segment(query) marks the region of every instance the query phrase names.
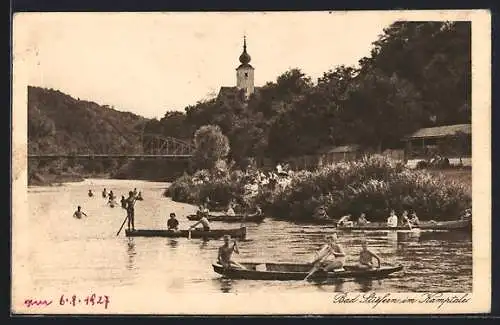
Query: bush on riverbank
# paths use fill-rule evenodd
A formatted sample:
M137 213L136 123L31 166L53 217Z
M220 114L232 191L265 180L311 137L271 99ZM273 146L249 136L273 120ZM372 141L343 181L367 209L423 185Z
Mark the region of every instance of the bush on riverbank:
M290 186L283 188L278 187L273 189L266 186L260 186L258 195L251 199L252 204L260 204L265 212L273 217L294 220L304 220L311 219L316 208L321 205L325 206L330 217L336 218L349 213L356 217L364 211L371 221L385 220L390 209L395 209L399 214L403 210L415 210L422 219L446 220L455 218L471 205L470 189L465 184L423 171L407 170L401 165L382 157L373 156L356 162L343 162L324 167L314 172L302 171L293 174ZM194 183L192 177L185 176L174 182L168 192L173 200L191 203L202 202L202 198L209 194L211 200L218 200L222 203L228 202L232 199L241 202L249 199L244 197L244 177L235 177L243 173L233 170L224 177L214 177L207 182Z

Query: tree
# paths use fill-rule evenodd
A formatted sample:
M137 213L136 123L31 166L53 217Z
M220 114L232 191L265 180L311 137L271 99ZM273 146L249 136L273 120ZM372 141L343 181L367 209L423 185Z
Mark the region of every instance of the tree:
M222 132L219 126L215 125L206 125L201 127L195 132L194 139L195 149L193 155L193 163L196 169L212 169L218 160L226 158L230 148L228 139Z

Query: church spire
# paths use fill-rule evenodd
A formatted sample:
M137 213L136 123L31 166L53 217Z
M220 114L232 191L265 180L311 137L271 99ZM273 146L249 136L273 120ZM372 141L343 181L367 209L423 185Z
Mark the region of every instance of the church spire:
M249 54L247 52L246 35L244 35L244 38L243 51L239 58L239 61L244 65L248 64L251 60L251 58Z

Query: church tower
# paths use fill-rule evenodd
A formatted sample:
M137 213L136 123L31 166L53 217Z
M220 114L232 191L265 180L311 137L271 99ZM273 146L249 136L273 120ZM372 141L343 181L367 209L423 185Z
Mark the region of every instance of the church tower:
M246 36L244 38L243 51L239 58L240 64L236 69L237 83L237 87L240 91L242 88L245 92L245 97L249 98L250 95L254 93L255 88L254 87L254 69L249 63L251 59L250 55L247 53Z

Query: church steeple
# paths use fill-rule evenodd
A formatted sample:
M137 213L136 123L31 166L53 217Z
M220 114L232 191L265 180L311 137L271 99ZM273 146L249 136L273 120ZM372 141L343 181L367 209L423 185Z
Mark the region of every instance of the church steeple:
M245 35L244 38L243 51L239 58L239 62L240 61L242 65L246 65L247 64L251 61L251 57L250 56L247 52L246 37Z
M237 88L245 90L245 97L249 97L254 91L254 68L249 64L251 60L250 56L247 52L246 36L244 36L243 51L239 58L240 64L236 70L237 72Z

